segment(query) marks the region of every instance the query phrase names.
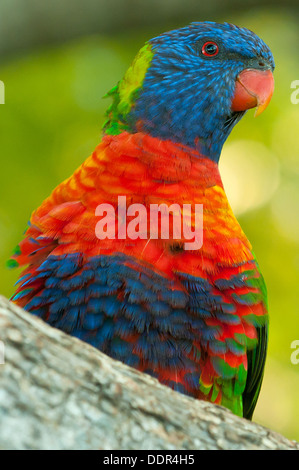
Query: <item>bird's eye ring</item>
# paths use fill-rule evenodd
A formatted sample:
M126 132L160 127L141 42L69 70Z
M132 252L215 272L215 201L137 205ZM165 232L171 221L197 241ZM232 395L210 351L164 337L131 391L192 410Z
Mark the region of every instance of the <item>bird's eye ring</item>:
M218 46L215 42L209 41L206 41L202 47L202 51L201 49L202 54L208 57L212 57L217 55L219 51L219 47Z

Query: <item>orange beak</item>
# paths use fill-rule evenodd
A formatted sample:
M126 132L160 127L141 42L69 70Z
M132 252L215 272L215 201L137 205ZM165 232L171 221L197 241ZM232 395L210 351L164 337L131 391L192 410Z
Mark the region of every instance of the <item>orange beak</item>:
M251 108L256 107L255 117L261 114L265 110L269 103L273 94L274 88L274 79L271 70L244 69L237 77L234 95L231 107L233 111L244 111Z

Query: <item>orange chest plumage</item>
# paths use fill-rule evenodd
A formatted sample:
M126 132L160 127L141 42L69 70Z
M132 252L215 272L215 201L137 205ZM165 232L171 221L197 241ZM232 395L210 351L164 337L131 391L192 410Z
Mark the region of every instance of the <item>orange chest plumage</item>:
M32 216L31 222L33 226L42 229L43 237L60 240L54 253L59 255L79 251L91 256L119 251L139 258L165 272L184 270L185 264L193 275L202 275L204 271L212 273L217 271L217 266L228 266L252 260L251 247L235 218L227 201L219 173L217 164L181 146L168 142L163 142L142 134L131 135L124 132L117 136L106 136L93 153L70 178L59 185ZM183 240L175 239L171 235L172 220L170 220L170 239L150 239L150 207L156 204L170 206L174 204L181 208L186 204L191 208L191 222L194 232L194 211L196 203L202 205L203 213L202 227L203 231L203 244L199 250L182 250L180 244ZM125 197L126 207L138 204L145 206L147 213L147 236L142 239L119 238L117 228L113 239L99 240L96 235L96 224L100 221L96 214L96 208L102 204L111 204L115 210L115 223L118 223L118 207L119 196Z

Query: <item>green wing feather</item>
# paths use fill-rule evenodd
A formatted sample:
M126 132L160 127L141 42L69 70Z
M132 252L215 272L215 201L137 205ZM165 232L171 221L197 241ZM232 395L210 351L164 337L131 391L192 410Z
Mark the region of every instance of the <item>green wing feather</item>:
M242 396L243 404L243 414L244 418L251 420L257 401L260 391L262 383L267 350L268 336L268 325L264 325L264 326L257 328L258 340L257 347L247 353L248 365L248 371L245 389Z
M266 315L265 322L260 325L256 325L257 333L257 344L255 348L251 349L247 352L248 369L245 389L242 395L243 407L243 414L244 418L251 420L255 408L262 384L264 374L264 370L267 352L268 340L268 315ZM267 308L267 292L265 283L261 274L258 280L258 285L263 301ZM258 270L259 268L257 262L256 263Z

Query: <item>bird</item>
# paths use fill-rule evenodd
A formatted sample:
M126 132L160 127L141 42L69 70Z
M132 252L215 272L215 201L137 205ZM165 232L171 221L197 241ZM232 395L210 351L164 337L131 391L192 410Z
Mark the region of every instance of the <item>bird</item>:
M8 265L23 267L11 301L51 325L93 346L112 358L151 376L181 394L228 408L237 415L251 421L261 388L267 352L269 321L266 286L251 245L233 213L224 189L218 165L223 145L234 127L249 109L255 108L256 117L268 107L274 88L274 58L267 44L249 29L228 23L201 21L164 33L147 41L139 51L123 77L106 95L112 101L106 112L101 139L93 152L69 178L59 184L32 214L23 238L12 255Z

